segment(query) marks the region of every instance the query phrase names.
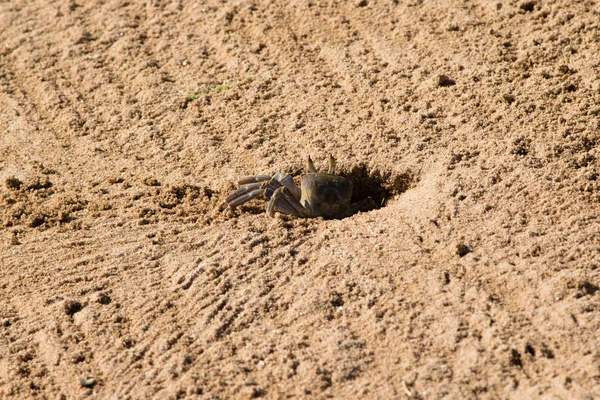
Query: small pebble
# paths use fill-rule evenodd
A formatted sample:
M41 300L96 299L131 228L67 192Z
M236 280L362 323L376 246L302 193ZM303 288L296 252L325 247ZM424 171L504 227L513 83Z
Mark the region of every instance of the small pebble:
M75 300L70 299L66 299L63 304L64 310L67 315L72 316L76 313L80 311L83 307L81 303Z
M96 379L92 377L83 377L85 378L80 378L80 382L81 386L88 388L91 388L95 386L97 382L96 383Z
M515 96L514 96L510 94L505 94L504 93L503 98L508 104L512 104L515 100Z
M438 81L438 85L441 87L447 87L452 86L456 84L456 81L453 79L446 75L440 75Z
M462 257L472 252L472 250L465 244L461 243L457 245L457 249L456 253L461 257Z
M110 296L107 293L103 292L99 292L92 295L92 296L91 300L96 303L100 304L105 305L109 304L112 300Z

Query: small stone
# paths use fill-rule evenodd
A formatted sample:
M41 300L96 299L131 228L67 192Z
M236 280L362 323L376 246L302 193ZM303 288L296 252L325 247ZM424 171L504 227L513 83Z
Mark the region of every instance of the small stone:
M91 301L100 304L105 305L109 304L112 300L110 296L107 293L103 292L99 292L92 295Z
M593 295L598 291L600 290L600 287L588 281L581 281L577 283L577 289L579 289L580 293L584 295Z
M54 186L47 176L43 175L41 176L32 176L26 179L23 183L23 188L26 190L30 190L34 191L51 188L50 187Z
M69 299L68 299L64 301L63 306L64 310L67 315L72 316L76 313L80 311L83 307L81 303L75 300Z
M503 96L504 102L505 100L508 104L512 104L516 100L514 95L509 94L504 94Z
M156 178L148 177L143 180L143 183L148 186L161 186L161 184Z
M240 398L248 399L252 399L264 397L266 395L266 391L260 387L252 385L253 386L248 386L242 389Z
M471 250L466 244L460 243L457 245L457 249L456 253L461 257L462 257L472 252L472 248Z
M452 86L456 84L456 81L450 77L446 75L440 75L438 79L438 85L441 87L447 87Z
M22 182L17 178L13 176L9 177L8 177L5 182L7 188L13 190L17 190L21 188L22 184Z
M86 358L84 354L80 352L79 352L77 353L76 353L71 356L71 361L73 364L77 364L82 362L85 361Z
M526 12L530 12L534 11L536 4L536 2L534 1L526 1L528 2L521 3L519 7L522 10Z
M558 67L558 72L562 74L570 74L574 73L574 70L572 69L567 65L563 64Z
M21 244L18 238L18 236L17 232L13 232L10 239L10 245L11 245L15 246Z
M260 53L266 46L264 43L256 43L250 47L250 52L256 54Z
M91 377L87 376L89 377L80 378L79 383L80 381L81 386L88 388L92 388L95 386L97 382L95 378Z
M44 224L46 220L46 216L41 213L37 212L29 216L27 220L27 225L32 228L40 226Z

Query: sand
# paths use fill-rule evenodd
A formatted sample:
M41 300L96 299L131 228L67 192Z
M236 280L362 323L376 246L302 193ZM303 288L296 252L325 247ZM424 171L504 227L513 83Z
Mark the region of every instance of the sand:
M320 2L11 0L0 4L0 397L24 399L256 398L483 399L514 398L585 399L600 398L600 6L594 1L326 1ZM338 160L339 172L354 181L354 201L372 196L379 208L337 220L267 217L263 199L224 213L218 207L242 176L283 171L301 177L308 154L323 168L330 153Z

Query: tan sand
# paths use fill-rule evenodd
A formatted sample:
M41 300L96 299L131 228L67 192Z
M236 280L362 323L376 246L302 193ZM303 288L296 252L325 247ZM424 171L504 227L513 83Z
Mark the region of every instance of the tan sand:
M137 1L9 0L0 5L0 398L77 399L93 396L115 399L340 398L399 399L600 398L600 3L592 1L294 1ZM356 200L371 196L383 207L340 220L267 218L264 201L256 201L224 215L218 208L238 177L284 170L300 176L309 153L321 167L330 153L337 158L342 174L354 179Z

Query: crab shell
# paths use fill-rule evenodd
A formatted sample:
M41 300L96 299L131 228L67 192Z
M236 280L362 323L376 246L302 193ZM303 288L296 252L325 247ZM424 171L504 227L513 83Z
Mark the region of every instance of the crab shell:
M344 216L348 213L350 209L353 186L351 181L343 177L321 172L304 174L301 178L301 196L300 203L314 215L319 215L328 218L339 218Z

